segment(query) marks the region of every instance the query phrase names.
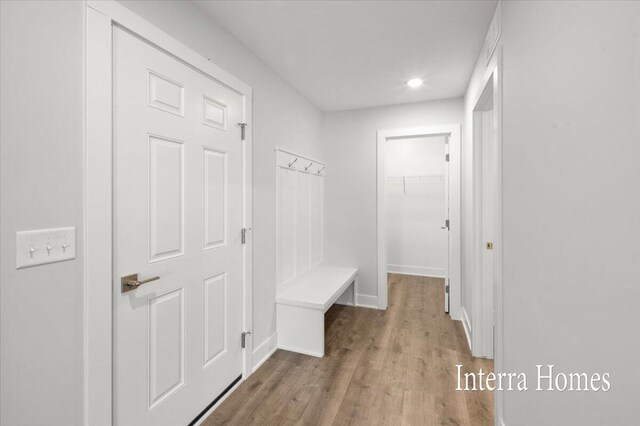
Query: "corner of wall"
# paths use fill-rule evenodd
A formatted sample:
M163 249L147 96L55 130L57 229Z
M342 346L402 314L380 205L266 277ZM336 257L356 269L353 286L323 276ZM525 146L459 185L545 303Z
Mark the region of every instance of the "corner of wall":
M373 296L360 294L356 294L355 306L375 309L379 309L377 296Z
M252 373L258 370L273 354L277 349L277 332L275 332L266 339L258 346L254 349L252 353L253 357Z

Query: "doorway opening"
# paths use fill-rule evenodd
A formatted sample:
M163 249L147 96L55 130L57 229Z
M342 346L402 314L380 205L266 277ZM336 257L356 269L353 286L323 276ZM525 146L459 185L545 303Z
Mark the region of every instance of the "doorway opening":
M449 237L448 169L447 165L448 135L429 135L429 136L388 139L385 147L387 156L386 168L387 216L387 272L391 273L439 278L447 280L449 265L448 253ZM445 287L445 312L449 311L448 291Z
M460 125L383 130L378 132L378 300L380 309L385 309L387 304L388 273L393 273L432 277L442 279L444 290L444 309L455 319L459 319L460 299Z

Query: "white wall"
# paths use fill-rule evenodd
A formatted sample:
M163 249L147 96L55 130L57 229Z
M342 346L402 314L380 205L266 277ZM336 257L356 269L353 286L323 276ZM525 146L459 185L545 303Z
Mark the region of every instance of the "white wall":
M560 372L611 373L610 392L503 392L505 425L573 424L590 425L637 423L640 411L637 399L640 376L637 304L640 299L640 196L640 27L640 2L506 2L502 3L503 84L503 236L504 372L526 372L535 382L537 364L555 364ZM485 71L483 60L477 68L465 99L465 143L469 143L470 115ZM470 198L465 198L465 216L469 219ZM465 174L465 190L469 189L470 176Z
M376 143L377 131L383 129L428 126L461 123L463 116L463 102L461 98L447 100L327 113L324 117L322 129L323 157L327 164L327 174L325 178L325 227L325 260L333 265L354 266L359 268L357 293L366 296L367 302L376 305L377 289L377 229L376 158L377 154Z
M83 166L84 3L80 2L2 2L2 6L1 187L1 347L0 424L46 424L75 425L83 423L83 249L79 245L77 260L17 271L15 267L15 231L69 225L78 227L78 242L82 244ZM275 145L320 158L321 112L190 2L147 1L124 4L129 8L253 87L254 267L254 324L253 335L255 358L261 357L269 348L259 344L276 341L268 338L275 332Z
M214 23L194 3L181 1L122 1L124 5L147 20L249 85L253 88L253 203L254 283L253 340L255 349L275 332L276 259L275 190L275 146L285 148L321 160L320 138L321 112L228 33Z
M0 347L0 425L78 425L82 423L83 387L82 181L83 169L83 11L82 2L4 2L0 3L1 57L0 215L1 219L0 256ZM75 260L20 270L15 269L15 231L77 225L78 256Z
M446 219L445 174L445 136L388 140L386 144L387 202L387 257L388 271L392 272L445 277L448 265L448 232L442 229Z
M565 370L612 373L612 391L605 393L514 392L505 394L505 419L508 425L562 424L570 417L573 425L636 424L640 415L638 400L640 376L640 341L638 307L640 299L640 18L640 2L505 2L503 6L504 64L503 165L505 368L530 371L536 363L553 363Z

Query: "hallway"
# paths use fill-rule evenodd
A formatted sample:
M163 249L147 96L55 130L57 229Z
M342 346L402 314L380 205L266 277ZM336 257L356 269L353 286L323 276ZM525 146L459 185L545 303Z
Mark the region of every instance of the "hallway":
M489 392L456 392L456 364L464 364L464 371L492 371L493 361L472 358L461 323L452 321L443 311L444 297L442 279L389 274L389 305L386 311L335 305L326 313L326 353L324 358L317 358L279 350L226 400L202 424L208 426L223 424L246 425L270 425L303 424L307 425L398 424L398 418L406 425L493 425L493 395Z

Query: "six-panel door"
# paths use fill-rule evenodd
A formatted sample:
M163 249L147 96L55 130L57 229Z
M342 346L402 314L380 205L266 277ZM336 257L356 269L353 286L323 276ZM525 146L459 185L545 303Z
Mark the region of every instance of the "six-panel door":
M242 121L242 99L241 95L121 29L114 27L114 227L114 338L115 418L118 425L186 425L242 373L240 340L242 308L242 251L240 237L242 213L242 170L240 129L236 124ZM120 288L120 277L138 272L140 281L157 275L161 278L122 294Z

